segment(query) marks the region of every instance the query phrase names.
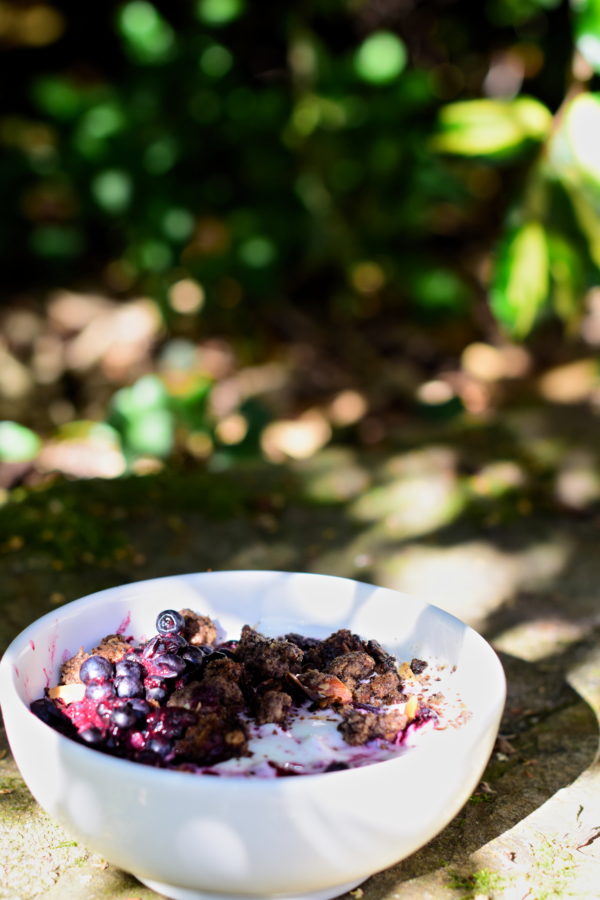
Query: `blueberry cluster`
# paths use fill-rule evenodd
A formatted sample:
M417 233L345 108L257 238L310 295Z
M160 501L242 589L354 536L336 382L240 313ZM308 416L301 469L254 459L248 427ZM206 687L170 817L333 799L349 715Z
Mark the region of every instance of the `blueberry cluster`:
M186 620L179 612L170 609L159 613L156 622L157 634L140 646L133 647L114 663L104 656L97 654L86 657L79 670L79 678L85 687L84 698L63 710L46 698L34 701L30 709L45 722L63 733L99 750L144 763L158 765L168 763L174 756L175 743L196 720L196 715L188 709L166 705L171 694L202 675L202 671L209 662L235 656L235 642L231 641L219 646L190 644L183 635Z

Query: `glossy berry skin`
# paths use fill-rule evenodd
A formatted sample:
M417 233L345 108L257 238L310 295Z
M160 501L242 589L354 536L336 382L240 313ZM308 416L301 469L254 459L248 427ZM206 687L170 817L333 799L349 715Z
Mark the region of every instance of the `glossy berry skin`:
M172 609L168 609L159 613L156 622L156 629L159 634L164 635L174 633L181 633L185 626L185 619L180 613Z
M184 660L173 654L165 653L154 657L153 662L154 670L160 678L175 678L182 674L186 668L186 664Z
M206 654L201 647L190 645L184 649L181 654L181 658L187 662L189 667L199 666L203 664Z
M103 739L103 735L101 730L97 728L92 726L84 730L79 733L79 737L86 743L91 745L95 745L101 743Z
M111 723L121 729L127 729L132 727L139 723L139 714L133 709L126 704L121 707L118 707L113 710L110 716Z
M30 705L30 710L38 718L45 723L66 736L73 737L77 734L76 730L70 719L59 710L52 701L46 698L42 698L33 701Z
M108 681L113 675L114 670L112 663L107 659L98 655L89 656L82 664L79 673L79 677L84 684L88 684L92 681Z
M172 750L172 743L166 736L162 734L154 735L147 741L146 749L156 753L158 756L163 757L167 756Z
M159 702L159 703L166 699L169 693L167 686L163 682L157 681L153 682L148 685L145 692L145 699Z
M141 680L137 675L131 674L127 674L116 678L114 683L117 696L121 698L135 698L144 696L144 688Z
M101 701L109 699L115 696L115 688L111 681L91 681L87 683L85 691L85 698L96 701Z
M145 670L142 664L136 660L128 657L126 657L116 662L115 673L117 677L126 676L132 676L140 680L145 676Z

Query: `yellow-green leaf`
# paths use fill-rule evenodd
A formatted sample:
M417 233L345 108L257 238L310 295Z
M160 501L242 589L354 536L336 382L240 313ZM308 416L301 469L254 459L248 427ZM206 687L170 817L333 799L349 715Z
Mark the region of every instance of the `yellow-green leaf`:
M582 177L600 188L600 94L594 93L581 93L568 105L564 118L563 125L565 140L574 164L578 169Z
M574 13L574 28L577 48L586 61L593 67L596 72L600 72L600 0L571 0Z
M557 314L569 328L573 329L580 319L583 307L583 301L585 286L585 276L583 262L579 253L565 238L557 234L549 234L547 239L549 255L550 272L552 281L552 291L553 305Z
M512 100L479 99L448 104L441 109L439 116L439 129L433 140L434 149L440 152L468 156L487 156L503 158L517 155L530 147L533 142L542 142L549 133L552 122L552 115L542 103L530 97L520 97Z
M540 222L532 221L515 227L508 232L498 251L490 293L490 301L493 312L497 318L515 338L523 338L531 331L538 314L548 299L549 287L549 258L547 241L545 232Z

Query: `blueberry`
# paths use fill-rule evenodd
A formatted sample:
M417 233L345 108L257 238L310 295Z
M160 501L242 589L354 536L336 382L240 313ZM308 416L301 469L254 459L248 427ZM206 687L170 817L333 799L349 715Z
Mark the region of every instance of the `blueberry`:
M156 622L156 629L159 634L181 633L185 626L185 619L180 613L172 609L161 611L158 616Z
M184 660L172 654L165 653L160 655L155 656L153 662L157 669L157 674L162 678L175 678L182 674L186 667L186 664Z
M185 639L176 633L172 633L164 635L158 635L149 640L144 646L142 650L142 656L146 659L151 659L157 655L165 653L176 653L188 645Z
M86 684L85 697L88 699L96 701L102 701L107 700L115 696L115 688L112 682L91 681Z
M126 704L113 710L110 717L111 723L121 729L131 728L138 723L139 717L138 713Z
M152 735L147 742L145 749L149 750L161 757L164 757L170 753L172 749L172 744L168 737L163 734L156 735Z
M145 673L144 666L136 660L129 657L124 657L115 664L115 672L116 676L132 676L136 677L140 680L144 677Z
M181 654L181 658L185 660L191 666L195 666L202 665L206 655L202 648L194 645L190 645L184 649Z
M106 681L112 677L113 673L113 666L111 662L102 656L94 655L87 658L80 667L79 676L82 682L86 684L92 681Z
M79 737L86 743L91 745L98 744L103 741L103 734L101 730L93 726L92 726L84 730L79 733Z
M76 735L76 730L71 721L67 716L58 709L52 701L46 698L42 698L32 702L30 705L31 712L42 721L64 735L72 737Z
M146 699L159 702L159 703L166 699L169 693L167 686L164 682L154 681L148 685L145 692Z
M150 713L152 709L152 707L146 700L141 697L134 698L129 698L127 705L136 711L139 715L144 717Z
M117 697L124 698L144 697L144 690L142 682L139 677L133 674L127 674L116 678L115 683Z

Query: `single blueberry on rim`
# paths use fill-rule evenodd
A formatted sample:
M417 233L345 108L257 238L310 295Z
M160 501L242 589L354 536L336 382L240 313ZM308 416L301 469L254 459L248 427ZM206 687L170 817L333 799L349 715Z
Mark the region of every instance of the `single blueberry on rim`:
M168 609L159 613L156 622L156 628L159 634L164 634L178 633L182 632L185 626L185 619L180 613L172 609Z
M92 681L106 681L112 677L114 671L112 663L107 659L99 655L92 655L85 660L80 667L79 674L80 679L85 685Z

